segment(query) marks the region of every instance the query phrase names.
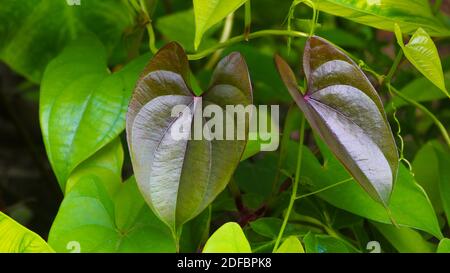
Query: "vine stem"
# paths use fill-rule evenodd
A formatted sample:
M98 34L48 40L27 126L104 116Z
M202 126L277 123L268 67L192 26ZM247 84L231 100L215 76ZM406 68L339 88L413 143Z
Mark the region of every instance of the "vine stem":
M390 83L392 78L397 70L397 69L401 62L403 58L403 50L400 50L396 56L394 62L389 71L387 75L384 80L385 83Z
M203 58L213 53L218 50L236 43L243 41L246 39L245 35L241 35L231 38L224 42L219 43L209 48L194 54L189 54L188 57L189 60L198 60ZM263 30L257 31L249 34L247 39L252 39L261 37L270 36L279 36L298 37L302 37L306 38L310 36L303 32L296 31L282 30Z
M430 117L441 132L442 135L448 146L450 147L450 137L445 127L435 115L424 106L416 101L412 100L403 94L395 88L389 83L388 82L388 86L394 94L402 99L408 103L414 106L419 109L428 116Z
M149 46L150 50L154 55L158 50L158 48L156 46L156 40L151 17L143 0L140 0L139 3L140 3L140 7L142 11L145 14L146 18L148 21L146 25L147 33L148 31L149 41Z
M430 118L431 118L440 131L440 132L449 148L450 146L450 137L445 127L435 115L424 106L421 104L409 98L403 94L393 86L392 87L391 83L380 79L383 79L384 77L373 70L365 64L363 64L362 68L366 71L370 73L380 81L381 80L381 82L379 83L386 85L394 94L402 99L409 104L414 106L419 109Z
M273 250L274 253L278 248L280 244L282 238L293 207L295 201L297 196L297 191L300 178L300 174L302 159L302 155L304 139L305 123L305 118L303 115L301 119L300 136L298 152L296 170L296 172L291 195L288 207L281 227L276 241Z
M309 196L315 195L327 190L338 186L353 180L353 178L350 178L343 180L334 184L330 185L320 189L313 192L308 193L303 195L298 196L295 198L296 200L308 197Z
M234 13L230 13L226 18L225 22L219 42L219 43L223 43L226 42L229 38L231 34L233 25L234 17ZM205 67L205 69L209 70L213 68L219 60L222 53L223 49L221 49L214 52L214 53L208 62Z

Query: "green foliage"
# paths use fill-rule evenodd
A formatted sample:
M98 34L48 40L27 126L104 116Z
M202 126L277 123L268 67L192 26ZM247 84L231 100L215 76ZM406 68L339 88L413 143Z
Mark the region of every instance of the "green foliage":
M251 253L251 249L248 241L240 226L237 223L231 222L223 225L218 230L213 233L206 243L203 249L203 253Z
M276 251L276 253L303 253L305 252L301 243L298 239L298 238L294 236L289 236Z
M117 161L122 163L123 159L122 147L119 141L114 141L78 167L71 177L73 182L62 203L50 232L49 243L57 252L71 252L70 245L76 242L81 252L172 252L176 250L175 242L171 235L170 231L154 214L147 205L139 192L134 177L122 183L120 175L121 164L117 165Z
M93 38L88 38L76 41L70 45L56 58L47 67L42 82L40 97L40 115L41 127L48 156L62 189L64 189L66 180L74 168L116 137L124 129L127 106L132 89L146 58L140 58L118 72L110 74L107 69L105 50L99 41Z
M54 252L52 248L38 235L21 225L6 215L0 212L0 253L45 253Z
M450 28L444 24L434 16L427 0L311 0L316 8L327 13L343 17L350 20L384 30L394 31L394 24L397 23L405 33L411 33L420 27L424 28L427 32L434 36L450 36Z
M450 239L445 238L440 241L440 242L437 249L437 253L450 253Z
M214 25L221 21L223 19L229 14L233 12L247 1L245 0L193 0L193 3L196 29L195 34L195 49L199 48L200 42L205 32Z
M411 38L407 45L404 45L402 34L400 27L396 23L395 33L399 44L408 60L428 79L450 98L448 91L446 90L441 63L437 49L433 41L426 31L421 28L418 29Z
M305 236L303 240L305 245L306 253L355 253L360 252L352 246L347 242L335 237L324 235L319 235L310 233Z
M129 27L133 22L129 7L121 0L99 1L90 1L76 8L71 7L64 1L27 0L25 1L2 1L0 9L0 34L2 38L0 42L0 59L24 76L36 83L40 82L43 73L50 60L54 57L71 41L88 33L94 33L108 48L109 53L117 45L125 28Z
M368 252L449 253L450 211L450 168L449 107L450 61L447 50L450 33L449 15L440 1L416 0L328 0L256 1L244 0L202 0L184 1L124 0L81 1L81 5L69 5L67 1L32 0L10 1L0 0L0 61L6 65L0 72L0 130L9 141L9 131L18 132L18 141L23 139L48 184L61 188L63 200L51 191L34 183L15 183L15 162L8 163L4 184L0 180L0 252L61 252L306 253L364 253ZM281 131L278 151L263 151L264 135L257 131L257 140L249 140L249 126L245 127L245 140L176 140L168 136L175 123L185 122L191 137L195 126L193 112L212 104L225 111L226 105L278 105L281 119L270 120L272 113L259 109L252 114L269 117L268 127ZM171 117L174 105L188 105L192 113ZM42 139L27 133L35 130L37 105ZM59 205L58 214L49 213L43 199ZM17 152L17 162L28 161L22 147ZM40 151L45 151L56 181L52 175ZM2 171L4 159L3 144L0 161ZM213 116L204 118L203 122L215 120ZM36 228L38 235L24 227ZM20 170L21 180L28 175Z

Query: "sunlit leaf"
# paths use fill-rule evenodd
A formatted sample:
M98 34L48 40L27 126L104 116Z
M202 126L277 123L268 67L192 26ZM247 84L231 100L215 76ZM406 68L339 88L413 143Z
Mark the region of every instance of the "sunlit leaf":
M52 248L38 235L28 229L1 212L0 213L0 253L47 253L54 252Z
M200 43L205 32L214 25L221 21L223 19L229 14L233 12L241 6L247 1L245 0L193 0L196 30L195 37L195 48L197 49Z
M345 18L353 21L380 29L394 31L394 24L397 22L405 33L410 33L421 27L433 36L450 36L450 29L438 19L433 14L428 0L312 0L315 7L321 11ZM307 5L310 2L306 1Z
M440 241L440 242L437 249L437 253L450 253L450 239L446 238L445 238Z
M202 253L251 253L250 245L246 237L241 228L238 224L233 222L229 222L220 227L218 230L213 233L206 243Z
M159 217L174 230L203 211L227 185L240 159L245 147L248 131L248 122L246 122L245 140L208 140L203 137L199 140L190 140L186 138L177 140L171 136L171 129L177 121L186 123L190 135L194 130L194 113L201 111L207 105L214 104L224 111L227 105L239 105L246 106L252 103L252 92L246 64L239 53L232 53L220 61L213 75L210 87L201 97L195 96L189 86L189 67L185 51L176 43L170 43L161 49L146 67L138 83L129 106L127 117L127 137L137 182L145 199ZM187 106L190 110L189 114L172 117L172 108L179 105Z
M386 205L389 200L398 169L398 155L396 145L379 96L367 78L357 65L347 56L333 45L318 37L311 37L306 44L303 60L303 65L308 83L308 89L305 95L301 94L294 74L286 62L281 57L276 56L275 60L281 76L293 98L304 113L309 123L328 145L333 152L346 168L371 197Z
M409 42L405 45L403 41L402 33L399 26L396 23L395 33L399 44L408 60L428 79L450 98L448 91L446 89L442 67L438 51L433 41L426 31L420 28L414 33ZM423 90L423 92L427 92L427 90Z
M298 239L298 238L294 236L291 236L286 239L276 251L276 253L303 253L305 252L301 243Z

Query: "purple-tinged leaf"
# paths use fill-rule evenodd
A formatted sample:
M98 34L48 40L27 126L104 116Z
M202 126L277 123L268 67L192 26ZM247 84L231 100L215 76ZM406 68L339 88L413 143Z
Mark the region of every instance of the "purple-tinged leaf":
M248 121L245 125L245 138L241 140L191 139L176 139L170 134L176 123L188 124L188 133L192 136L195 125L194 113L203 110L206 105L218 105L225 115L225 105L239 105L246 106L252 103L252 91L247 66L239 53L233 53L221 60L214 72L211 85L202 97L195 96L188 84L189 69L186 55L181 47L175 43L170 43L159 51L146 67L135 89L129 108L127 118L127 135L133 167L140 190L148 204L163 221L175 232L180 226L203 211L227 185L240 159L245 147L248 131ZM186 105L190 110L190 114L172 117L172 108L179 105ZM202 126L207 126L204 117ZM238 124L235 122L234 133ZM227 129L224 128L224 137ZM233 119L238 119L234 114Z
M312 127L328 145L335 155L371 197L387 206L398 169L398 155L396 145L380 99L376 91L360 68L343 52L322 38L316 37L311 37L306 44L303 60L303 64L308 86L306 94L301 94L294 74L286 62L279 55L274 58L280 74L290 93L303 112Z

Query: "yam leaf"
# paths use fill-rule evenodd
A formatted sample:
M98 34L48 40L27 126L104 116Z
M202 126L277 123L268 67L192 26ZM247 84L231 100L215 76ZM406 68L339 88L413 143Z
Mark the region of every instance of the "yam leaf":
M386 206L389 200L398 169L398 155L396 145L380 99L376 91L360 68L344 53L328 42L321 38L314 36L307 41L303 58L303 64L308 86L306 94L301 94L294 74L286 62L279 55L274 58L280 74L292 96L304 114L311 126L321 137L349 172L371 197Z
M226 186L238 163L245 148L248 131L248 122L246 122L244 140L225 140L190 137L178 139L171 136L178 124L185 124L187 128L184 132L191 136L198 119L207 127L206 118L197 115L208 105L216 105L222 112L226 105L239 105L246 106L252 104L252 92L246 63L239 53L232 53L220 61L213 74L210 87L201 97L195 96L189 85L189 68L186 55L181 46L173 42L162 48L149 63L138 81L129 106L127 117L127 135L135 176L141 192L147 202L159 217L174 231L184 223L193 218L205 209ZM185 114L172 117L172 107L183 105L185 110L191 110ZM234 122L234 133L238 124ZM231 119L236 120L236 115L232 115ZM225 137L226 133L225 127L223 131Z
M233 12L241 6L247 1L245 0L193 0L196 30L195 37L195 50L199 47L202 38L205 32L214 25L218 23L223 19L229 14Z
M447 90L445 84L444 75L438 51L432 39L424 29L420 28L414 33L409 42L405 45L403 41L402 33L397 23L395 26L395 33L398 43L402 49L406 57L422 74L442 91L446 96L450 98L450 95Z
M398 23L405 33L410 33L421 27L425 29L430 35L440 37L450 35L450 31L447 26L434 16L429 4L429 0L314 0L310 1L305 1L305 3L321 11L337 16L343 17L350 20L376 28L385 30L394 31L394 23Z
M29 230L12 219L8 216L0 212L0 253L50 253L55 252L40 236Z
M220 227L218 230L213 233L206 243L202 253L251 253L251 248L249 243L241 227L237 223L233 222L229 222Z

